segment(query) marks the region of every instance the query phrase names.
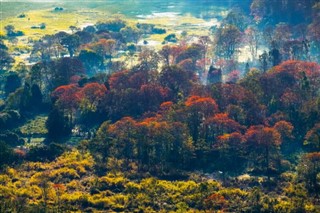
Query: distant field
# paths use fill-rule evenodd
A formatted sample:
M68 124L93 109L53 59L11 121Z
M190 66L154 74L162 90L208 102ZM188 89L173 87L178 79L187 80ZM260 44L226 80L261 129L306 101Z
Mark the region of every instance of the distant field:
M11 17L1 20L2 26L0 32L4 33L4 26L11 24L14 25L16 30L20 30L24 32L26 36L33 38L38 38L46 34L52 34L63 30L64 31L68 30L71 25L82 27L89 24L93 24L100 20L106 19L112 16L112 13L104 12L97 10L90 9L72 10L73 11L67 10L63 12L55 12L51 9L41 9L37 10L33 10L23 13L27 16L25 18ZM217 20L215 19L208 21L189 15L174 14L166 13L155 13L145 16L141 16L134 18L127 18L128 21L138 23L151 23L166 28L170 32L180 32L184 30L192 34L198 34L205 29L209 29L209 27L218 24ZM46 23L46 29L31 29L31 27L40 25L42 23Z
M12 52L18 49L30 49L28 42L29 39L38 39L47 34L53 34L60 31L69 31L70 26L74 26L81 27L105 20L115 15L122 15L128 22L137 23L151 23L167 30L166 35L152 35L151 37L146 39L150 45L154 45L156 48L160 48L165 36L169 33L174 33L179 36L182 31L186 31L190 35L199 35L208 34L208 31L211 26L219 24L219 18L223 17L227 11L225 7L215 6L214 1L198 0L187 0L183 1L173 0L116 0L94 1L85 0L80 1L56 0L26 0L22 2L17 0L1 1L0 34L5 34L4 27L9 24L15 26L15 30L20 30L24 32L25 36L19 38L19 42L14 45L7 43ZM46 29L31 29L32 26L38 26L42 23L46 24ZM16 65L20 62L24 61L25 56L16 56ZM54 7L62 7L64 11L55 12ZM21 14L25 14L26 18L17 18Z
M217 19L225 14L226 9L212 4L208 4L207 1L169 1L164 0L144 1L139 0L119 1L63 1L39 0L41 1L29 0L28 3L15 0L1 1L1 23L0 32L4 34L4 26L11 24L15 26L16 30L21 30L30 38L38 38L46 34L52 34L62 30L66 31L72 25L80 27L86 25L95 23L100 20L106 19L115 14L120 14L130 21L156 24L167 29L168 32L180 32L184 30L191 34L198 34L213 25L217 24ZM31 29L32 26L37 26L42 23L46 23L46 29ZM54 7L61 7L65 10L61 12L54 12ZM151 38L158 41L163 40L163 36ZM17 18L22 13L27 16L24 18ZM200 2L207 2L205 8Z
M15 17L2 20L4 26L10 24L14 25L16 29L24 32L26 36L30 36L40 34L38 35L47 34L51 34L62 29L65 30L71 25L76 25L78 19L85 19L80 14L62 13L58 14L54 14L48 10L38 10L32 11L26 13L26 18L19 18ZM46 23L46 29L43 30L39 29L31 29L32 26L37 26L42 23Z
M38 9L42 9L47 8L52 6L52 4L48 3L35 3L27 2L29 3L23 2L18 2L20 3L14 2L8 2L0 1L1 2L0 19L1 20L5 19L9 17L14 17L18 15L19 14L32 10Z
M53 8L57 6L66 8L70 10L92 9L113 14L117 14L119 13L131 18L140 15L147 15L154 12L179 12L185 14L189 14L196 17L209 18L225 11L225 7L218 6L219 1L197 0L187 0L183 1L175 0L100 0L96 1L88 0L23 0L25 1L17 0L1 0L1 14L0 19L4 19L9 17L16 16L20 13L32 10Z

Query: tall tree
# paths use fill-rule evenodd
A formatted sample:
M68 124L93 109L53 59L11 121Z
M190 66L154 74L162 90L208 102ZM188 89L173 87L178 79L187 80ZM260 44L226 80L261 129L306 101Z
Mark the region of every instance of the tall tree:
M303 156L299 165L298 170L299 177L305 182L306 186L306 187L310 193L314 193L319 196L320 188L319 178L320 170L320 153L318 152L314 152L312 153L308 153Z
M80 37L78 35L72 34L74 35L69 35L63 38L62 37L61 44L65 47L66 47L69 53L70 57L73 57L75 52L80 45Z
M218 29L215 35L215 54L220 57L227 59L232 59L232 58L236 52L238 46L241 40L241 33L239 29L236 26L232 25L227 25Z
M254 162L254 166L257 170L259 165L262 166L262 171L270 178L273 171L279 168L280 155L279 154L279 148L281 144L281 136L278 131L273 128L261 126L251 126L247 131L245 135L248 153L251 158L252 162ZM263 159L261 160L258 159Z
M244 38L247 43L248 44L251 55L251 60L255 61L254 60L257 58L258 48L259 50L260 38L260 34L258 29L252 26L248 27L244 32L245 36Z
M68 85L60 86L53 91L52 96L55 101L55 105L59 111L63 112L68 115L69 118L72 123L73 121L73 115L75 114L76 110L78 110L81 99L82 101L82 96L83 94L79 92L80 88L76 85L72 84Z
M21 85L21 79L18 74L19 73L14 72L10 72L6 79L5 85L4 88L5 92L7 96L11 93L16 91L16 89L18 89Z
M63 115L65 114L56 107L54 107L50 112L48 116L48 118L46 122L46 127L48 130L48 138L56 142L58 142L62 139L70 135L72 127L71 128L70 122L68 118Z
M4 44L2 40L0 40L0 71L6 71L10 70L10 69L12 66L14 62L14 60L10 55L7 50L9 49Z
M218 112L218 105L217 105L215 100L210 97L190 96L186 101L185 103L187 112L187 121L190 132L194 142L197 143L200 135L200 130L206 120L207 119L211 116Z

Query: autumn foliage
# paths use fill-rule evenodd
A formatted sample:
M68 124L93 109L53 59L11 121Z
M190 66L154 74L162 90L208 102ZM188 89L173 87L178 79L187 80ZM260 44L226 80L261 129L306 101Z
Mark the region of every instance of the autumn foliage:
M192 35L187 32L171 33L172 28L158 28L158 24L125 22L115 15L113 19L82 28L70 26L72 33L62 32L45 36L37 41L32 41L25 47L21 45L27 38L17 39L12 25L5 26L8 35L0 37L1 61L0 88L0 212L208 212L242 212L311 213L320 212L319 200L320 190L320 67L319 62L320 40L320 0L242 0L225 14L217 14L220 24L213 26L200 25L203 31ZM13 57L18 58L30 53L29 65L14 63ZM196 22L210 18L212 13L203 13L195 7L193 13L200 17ZM196 24L183 23L179 28L196 28ZM164 39L152 47L151 39ZM54 15L59 15L61 8L55 8ZM206 31L211 34L202 35Z

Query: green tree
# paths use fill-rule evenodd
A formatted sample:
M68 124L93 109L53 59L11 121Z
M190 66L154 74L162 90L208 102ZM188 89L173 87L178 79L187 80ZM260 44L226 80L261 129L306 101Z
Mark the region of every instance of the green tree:
M10 56L6 49L1 48L0 51L0 71L6 71L10 70L10 67L11 69L13 62L14 64L14 59Z
M15 33L15 27L12 25L8 25L4 27L6 31L7 36L13 36Z
M46 122L46 127L48 130L48 137L50 140L57 141L62 141L60 140L70 135L71 131L71 126L68 117L65 117L63 112L62 112L58 109L55 106L50 112L48 116L48 118Z
M215 54L220 57L227 59L232 59L232 58L236 52L238 46L241 40L241 33L239 29L236 26L232 25L227 25L223 27L218 29L215 35Z
M61 43L63 46L67 48L69 53L70 57L73 57L74 54L77 49L80 45L80 37L77 35L69 35L67 36L63 38L62 37Z
M4 166L10 163L11 163L14 158L13 152L12 150L5 142L1 141L0 142L0 170L4 168Z
M141 33L138 28L134 27L127 26L123 28L120 31L120 32L124 38L127 43L131 42L138 43L139 40L141 36Z
M15 92L20 86L21 88L21 79L18 74L19 73L14 72L10 72L6 79L5 86L5 93L7 96L11 93Z

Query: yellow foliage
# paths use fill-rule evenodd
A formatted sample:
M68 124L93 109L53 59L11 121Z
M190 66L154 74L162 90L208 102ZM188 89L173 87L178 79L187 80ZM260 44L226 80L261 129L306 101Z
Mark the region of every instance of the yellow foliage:
M306 212L315 212L315 208L316 209L314 205L310 203L309 203L305 205L305 208Z
M7 174L12 178L17 177L18 176L18 172L14 169L9 167L7 170Z
M105 183L110 186L120 185L124 186L125 184L128 180L122 176L118 175L109 174L106 176L104 176L99 179L99 182L104 183Z
M212 180L201 180L173 181L161 180L154 178L145 178L141 180L132 181L121 173L108 173L100 178L93 173L94 160L89 153L81 154L77 149L63 154L54 161L49 163L25 163L16 169L12 168L8 168L5 173L0 175L0 197L10 201L20 197L27 198L27 205L33 205L37 207L43 206L44 192L44 187L48 197L48 208L56 208L58 197L63 205L70 206L73 210L79 206L89 206L93 211L100 210L102 211L107 210L111 212L120 212L125 211L128 207L136 209L129 209L135 211L143 210L145 212L205 212L192 209L192 206L201 206L211 194L217 194L223 197L225 200L226 209L231 206L229 210L235 205L239 204L250 197L250 192L236 188L223 188L219 182ZM293 211L295 207L293 197L308 197L302 184L295 184L292 182L283 187L283 195L274 198L277 202L274 207L276 212L280 213ZM304 207L306 212L317 212L317 206L314 206L310 200L305 200ZM289 173L281 175L284 180L293 180L294 174ZM268 203L261 203L266 210L270 207ZM62 185L64 188L60 191L57 190L57 185ZM160 205L160 209L153 209L155 204Z
M102 208L107 209L109 209L112 204L112 201L107 197L102 198L98 198L94 196L95 197L91 197L90 196L89 201L93 206Z
M24 166L24 167L30 171L33 171L44 170L48 169L48 165L44 163L38 162L27 162L29 163L25 163Z
M285 172L281 174L281 178L289 182L289 181L293 180L296 176L294 173L290 172Z
M193 181L188 181L184 182L180 181L182 182L178 182L178 185L177 183L179 190L180 188L181 194L186 195L191 194L195 192L196 188L199 185Z
M68 190L74 191L75 190L83 190L84 188L81 184L79 180L70 180L72 181L66 184Z
M292 206L290 202L281 200L278 204L276 204L274 208L275 208L276 212L280 212L280 213L284 212L282 213L289 212L291 208L291 206Z
M220 194L226 198L233 198L234 196L245 197L248 195L248 192L242 190L238 188L232 188L230 189L223 189L219 190L219 194Z
M40 199L42 195L42 192L39 186L35 185L33 185L28 189L28 193L30 193L30 196L37 199Z
M170 182L166 181L159 180L157 183L157 189L158 187L162 189L161 191L165 192L164 191L171 193L170 192L172 193L179 190L179 188L174 184L170 184Z
M0 175L0 184L4 184L10 181L11 180L9 176L4 174L5 175Z
M0 197L12 197L14 194L14 192L12 188L10 187L0 185Z
M64 202L76 203L77 201L81 200L82 196L83 198L84 193L80 191L76 191L72 193L66 193L61 196L61 200Z
M36 184L36 185L40 183L41 182L41 178L43 174L43 172L37 172L31 176L30 179L30 184Z
M129 198L128 200L128 196L121 194L115 194L114 196L110 197L110 200L115 204L117 204L125 206L128 202Z
M13 187L18 188L24 187L23 186L23 185L21 181L22 180L17 180L19 181L15 181L13 184Z
M55 179L55 180L59 182L60 181L65 178L74 179L76 179L80 178L80 177L76 170L71 168L64 167L59 169L54 170L50 173L50 177Z
M61 167L63 166L71 168L75 170L80 174L83 175L87 173L87 170L91 170L92 169L94 165L94 161L90 153L81 154L78 150L72 150L71 152L67 152L65 153L56 160L55 167Z
M142 187L140 187L142 186L134 182L128 182L125 186L127 192L130 193L136 193L140 191Z

